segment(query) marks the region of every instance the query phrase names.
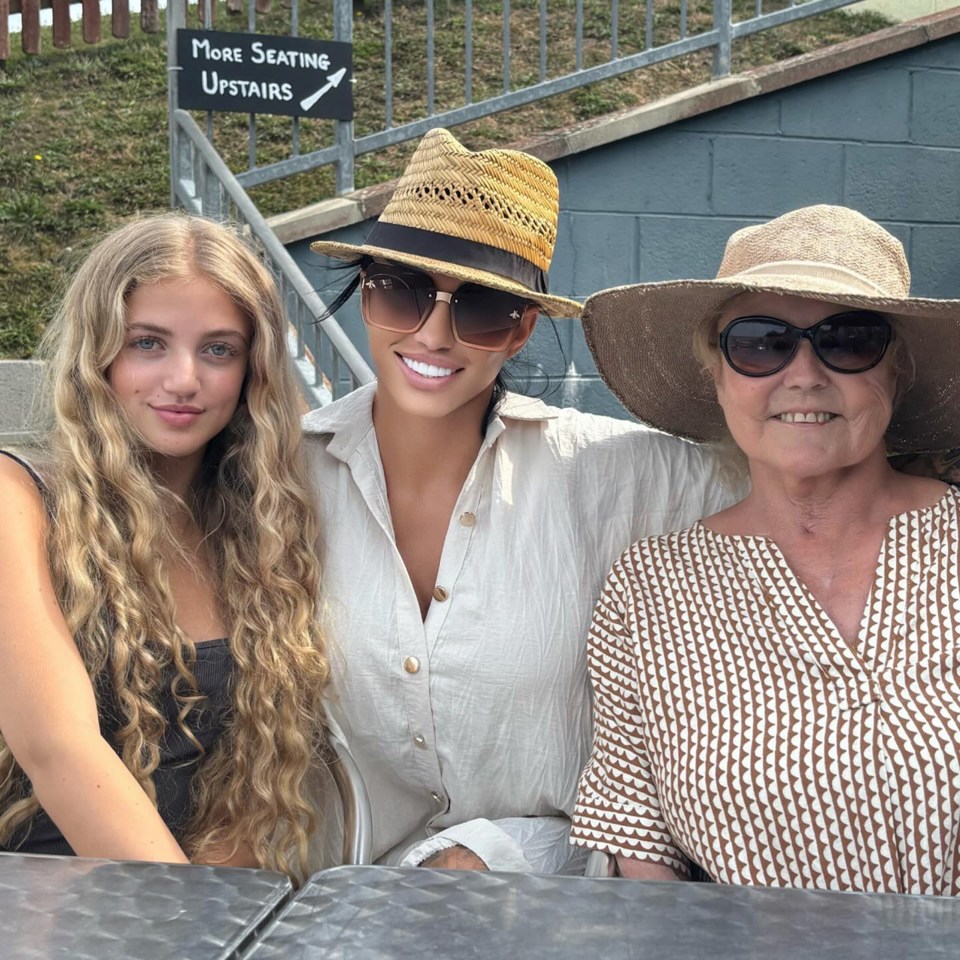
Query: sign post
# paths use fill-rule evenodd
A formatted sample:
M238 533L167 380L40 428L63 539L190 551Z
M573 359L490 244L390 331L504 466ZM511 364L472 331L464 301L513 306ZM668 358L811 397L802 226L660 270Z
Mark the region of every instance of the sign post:
M179 108L228 111L346 120L353 119L352 76L352 44L295 37L217 31L178 29L177 34L177 51L179 71L178 96Z

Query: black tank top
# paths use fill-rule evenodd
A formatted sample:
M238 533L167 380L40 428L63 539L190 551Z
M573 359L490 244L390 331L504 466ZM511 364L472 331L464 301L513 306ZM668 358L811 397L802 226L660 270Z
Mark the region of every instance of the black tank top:
M190 711L187 721L193 735L203 748L203 753L178 727L179 706L170 689L177 672L171 666L162 678L159 708L166 722L166 730L160 744L160 765L153 775L159 813L175 837L179 839L193 812L191 785L205 755L211 751L225 728L231 707L231 682L233 663L228 639L224 638L197 644L194 672L198 690L206 698ZM73 851L59 830L42 809L9 845L0 849L29 853L72 855ZM101 733L108 742L115 746L117 733L122 725L118 711L110 703L111 697L101 697L100 718ZM0 452L22 465L31 475L45 499L48 495L42 478L28 462L6 451Z

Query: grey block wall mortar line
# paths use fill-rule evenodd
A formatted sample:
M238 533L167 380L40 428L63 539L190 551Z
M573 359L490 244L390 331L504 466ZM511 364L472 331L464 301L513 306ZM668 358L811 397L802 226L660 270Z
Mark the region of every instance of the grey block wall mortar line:
M947 146L939 144L912 143L893 141L882 141L850 140L848 141L821 141L825 142L841 142L844 146L878 148L908 151L908 150L921 151L928 153L960 154L960 146Z
M557 231L554 254L556 256L556 248L563 243L569 247L573 246L573 242L574 232L572 224L574 218L579 211L565 209L561 206L558 216ZM554 266L553 260L550 267Z
M558 187L561 198L566 194L568 188L569 172L570 165L569 161L564 158L563 162L557 163L553 169L558 181Z
M958 224L956 220L925 220L880 218L876 221L887 228L900 227L912 231L913 228L927 228L929 227L958 229Z
M919 74L942 73L952 75L960 73L960 65L956 68L952 68L942 65L930 65L919 63L906 65L911 73Z
M572 216L601 216L612 219L625 218L632 218L639 215L644 216L671 217L687 218L697 216L707 219L713 219L712 215L708 214L680 213L673 211L665 210L661 211L656 209L639 211L634 210L618 211L607 210L598 208L589 208L585 207L565 209L561 207L561 213L565 212Z
M914 118L916 101L915 96L916 92L915 77L917 70L908 66L907 71L909 82L909 96L908 119L908 143L915 144L916 142L914 130Z
M847 172L848 150L848 144L843 144L841 155L841 199L843 207L847 205Z
M514 148L526 150L549 162L733 104L881 58L960 33L960 9L938 13L775 64L705 84L655 103L641 106L614 116L588 121L571 128L512 144ZM268 219L281 242L287 244L378 216L395 186L396 180Z
M634 250L633 277L643 277L642 269L643 265L643 215L637 214L634 216L635 222L634 236L635 236Z
M708 138L709 161L708 166L709 172L708 176L707 197L707 207L710 212L709 216L716 216L716 212L714 204L715 170L715 152L716 136Z
M683 221L700 220L706 223L713 223L725 221L750 221L758 223L765 222L765 217L757 215L741 214L680 213L666 211L646 210L647 211L629 213L625 216L636 217L641 220L678 220ZM610 214L603 210L604 215L615 216L624 216ZM956 225L947 223L944 225ZM923 221L924 226L928 223Z
M956 151L960 150L960 146L955 147L938 144L915 143L901 140L885 140L848 137L813 136L803 134L781 134L752 132L737 132L718 131L711 134L704 134L715 139L729 139L752 140L771 143L786 142L834 145L877 145L908 148L917 147L927 150Z
M578 298L577 278L578 270L579 248L574 239L576 233L575 228L576 212L568 211L565 216L561 209L560 222L565 232L564 241L567 249L573 252L570 261L570 271L567 288L574 292L570 295ZM558 234L558 243L560 239Z

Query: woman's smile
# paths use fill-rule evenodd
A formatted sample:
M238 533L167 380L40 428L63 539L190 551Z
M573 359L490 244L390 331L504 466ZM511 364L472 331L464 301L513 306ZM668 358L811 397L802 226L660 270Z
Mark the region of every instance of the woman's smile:
M367 323L367 332L371 355L378 379L378 404L395 406L413 416L440 419L461 410L472 409L480 420L487 406L494 382L506 359L518 352L532 331L535 320L534 312L516 329L511 343L502 351L485 350L461 344L454 335L450 302L442 300L434 306L418 329L408 333L399 333ZM462 285L458 279L431 272L429 276L439 293L453 293Z
M771 419L784 423L794 425L823 425L831 422L840 415L832 412L820 411L788 411L780 413L774 415Z
M406 370L413 374L412 380L415 384L421 380L431 381L431 384L438 381L448 382L454 374L463 369L462 367L452 366L449 360L439 361L428 357L401 353L396 354Z
M187 427L192 425L204 412L202 408L190 406L176 405L150 405L156 414L167 423L173 426Z
M147 447L166 458L199 460L208 442L228 425L239 404L247 371L252 332L249 320L225 291L206 277L196 276L187 281L177 279L138 286L128 298L126 344L111 365L107 376L118 402Z
M733 439L754 465L762 463L786 476L801 477L822 476L861 462L881 444L892 414L895 385L892 358L889 354L873 367L862 372L848 373L829 369L816 354L810 342L800 343L788 364L766 376L744 376L723 360L716 369L717 395ZM837 312L835 303L767 292L740 294L726 305L716 325L720 331L737 316L773 316L805 330Z

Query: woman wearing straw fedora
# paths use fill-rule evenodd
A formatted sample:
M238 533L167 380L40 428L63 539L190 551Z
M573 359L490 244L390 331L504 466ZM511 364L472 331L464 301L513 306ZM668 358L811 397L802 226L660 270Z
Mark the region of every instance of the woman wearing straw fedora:
M590 633L590 669L595 692L595 747L581 782L572 835L575 843L616 854L621 874L644 878L684 878L700 870L721 883L957 895L960 891L960 553L960 492L935 480L898 474L886 462L890 451L923 451L960 446L960 382L955 374L960 338L960 302L909 298L909 271L900 243L877 224L846 208L816 205L733 234L716 280L648 284L605 291L588 300L583 323L600 370L612 389L640 419L695 442L731 438L748 465L753 488L745 499L682 532L639 541L611 569Z
M561 410L503 390L502 367L529 340L539 311L564 319L579 316L579 303L547 293L546 275L556 238L558 186L550 167L526 154L510 150L467 151L448 131L436 129L423 138L385 211L363 246L318 242L313 249L355 264L356 276L333 309L358 287L378 381L307 417L308 450L325 515L325 578L332 638L343 662L334 661L335 711L365 778L374 810L374 855L383 862L547 872L582 868L583 856L566 842L578 775L588 756L590 714L584 638L603 577L619 551L636 537L678 528L732 500L718 481L715 460L696 447L621 421Z

